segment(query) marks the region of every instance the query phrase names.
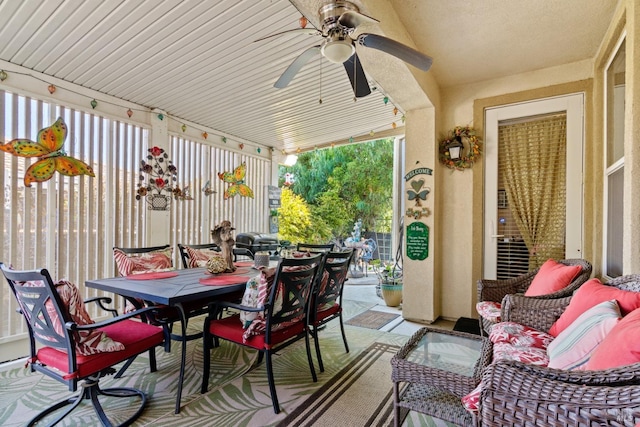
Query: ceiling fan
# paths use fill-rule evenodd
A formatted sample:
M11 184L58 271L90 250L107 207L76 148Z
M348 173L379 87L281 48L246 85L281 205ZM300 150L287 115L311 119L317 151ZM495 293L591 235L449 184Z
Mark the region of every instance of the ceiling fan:
M363 33L354 38L354 33L358 26L364 23L376 23L380 21L360 13L358 7L351 2L340 0L336 0L321 7L318 11L322 25L322 30L305 28L306 18L301 18L301 28L273 34L255 41L280 35L284 33L299 32L321 35L324 39L321 44L308 48L294 60L275 83L273 87L284 88L290 83L301 68L313 57L319 53L331 62L343 64L349 78L356 97L363 97L369 95L371 91L356 51L356 45L379 50L396 57L424 71L428 71L432 64L432 58L414 49L388 38L375 34Z

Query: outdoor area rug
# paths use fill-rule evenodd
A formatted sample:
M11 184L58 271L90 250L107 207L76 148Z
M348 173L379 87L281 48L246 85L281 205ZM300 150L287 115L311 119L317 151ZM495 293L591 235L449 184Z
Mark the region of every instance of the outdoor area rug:
M282 412L274 415L269 392L265 362L257 364L257 352L221 340L220 347L212 350L211 370L209 390L206 394L199 394L202 375L202 341L189 341L181 412L174 415L174 409L179 367L179 346L173 344L171 354L157 349L158 371L150 374L147 354L139 355L120 380L109 376L101 381L103 387L133 386L144 390L148 396L148 404L142 415L132 426L173 427L205 427L216 426L273 427L287 424L283 421L289 418L293 424L301 416L298 412L314 405L313 425L329 424L333 426L367 426L374 422L392 422L390 360L396 350L408 340L409 336L350 326L345 326L350 352L346 354L340 333L339 322L330 322L320 333L320 342L325 369L324 373L318 373L318 382L312 382L303 340L275 354L273 363L276 386ZM70 394L62 384L39 373L31 373L21 365L0 372L0 425L8 427L22 426L39 411ZM101 425L89 405L84 406L59 425L63 427L97 427ZM411 411L402 426L449 426L442 421ZM131 410L125 403L108 404L107 411L117 423L126 412ZM348 317L371 308L359 302L347 304ZM190 333L202 327L202 319L193 319L189 324Z
M379 329L400 316L397 314L384 312L373 310L368 310L345 321L345 324L364 328L375 329Z

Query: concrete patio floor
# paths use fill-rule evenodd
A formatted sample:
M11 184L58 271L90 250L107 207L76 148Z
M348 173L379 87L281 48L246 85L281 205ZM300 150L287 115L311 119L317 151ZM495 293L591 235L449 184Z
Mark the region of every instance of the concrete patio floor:
M455 322L438 318L433 324L426 324L408 321L402 318L402 304L397 307L389 307L385 304L384 300L376 295L376 287L378 279L374 272L369 272L368 276L354 277L349 276L343 291L343 297L346 305L349 300L359 301L374 304L370 309L378 311L399 314L400 316L383 327L379 330L410 336L419 329L426 326L437 328L452 330Z

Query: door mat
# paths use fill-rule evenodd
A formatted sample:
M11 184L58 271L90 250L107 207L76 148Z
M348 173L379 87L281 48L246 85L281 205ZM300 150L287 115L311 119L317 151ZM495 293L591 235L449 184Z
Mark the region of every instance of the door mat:
M345 324L360 327L372 329L379 329L400 316L397 314L384 312L373 310L368 310L352 318L345 321Z
M456 322L453 328L454 331L458 331L470 333L478 335L481 335L478 319L467 318L465 317L460 317Z

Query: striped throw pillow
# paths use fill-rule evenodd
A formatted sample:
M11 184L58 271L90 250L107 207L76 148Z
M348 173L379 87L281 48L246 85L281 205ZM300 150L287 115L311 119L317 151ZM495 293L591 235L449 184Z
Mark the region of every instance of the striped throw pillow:
M549 345L547 349L550 361L548 366L552 368L574 370L584 370L594 350L619 321L621 317L620 309L616 300L609 300L596 305L582 314L555 338Z

